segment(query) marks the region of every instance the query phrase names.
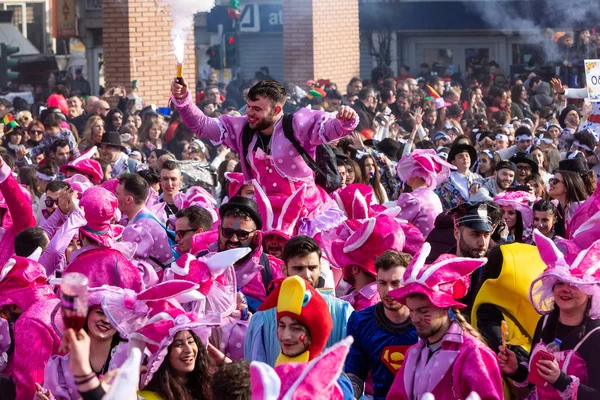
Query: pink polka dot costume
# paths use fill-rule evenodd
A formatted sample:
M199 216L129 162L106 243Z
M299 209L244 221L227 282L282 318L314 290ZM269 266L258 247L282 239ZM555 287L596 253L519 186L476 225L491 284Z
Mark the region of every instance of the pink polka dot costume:
M423 179L426 185L416 189L409 193L402 193L398 199L395 205L401 207L400 217L412 223L420 230L425 238L433 228L436 217L443 212L442 204L439 197L433 191L439 184L448 178L451 170L456 168L438 157L435 151L431 150L414 150L412 153L402 158L397 165L397 172L399 179L406 183L410 179L416 177Z
M307 185L305 202L301 216L307 222L301 225L301 232L313 236L320 231L334 226L329 219L319 219L325 211L337 208L324 190L316 186L313 172L304 161L291 142L285 138L281 120L276 124L266 152L261 149L247 151L243 147L242 139L244 128L248 122L248 116L236 117L223 115L215 119L207 117L194 104L190 93L182 100L171 98L186 125L200 137L207 138L215 144L222 144L246 158L241 163L245 180L256 179L269 196L290 196L303 184ZM338 120L334 114L302 109L294 114L293 122L294 136L314 160L317 145L339 139L352 133L358 122L358 117L351 121ZM259 136L254 135L249 145L249 149L255 149ZM335 215L342 215L337 209Z

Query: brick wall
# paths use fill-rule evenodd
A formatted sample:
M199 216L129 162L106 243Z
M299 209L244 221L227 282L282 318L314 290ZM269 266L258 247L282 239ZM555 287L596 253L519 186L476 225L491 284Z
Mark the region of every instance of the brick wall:
M170 33L172 22L168 8L158 8L154 2L145 0L121 0L119 1L105 1L102 7L104 66L106 87L122 85L130 92L134 78L139 80L138 92L146 104L167 105L170 92L170 84L176 72L176 60L173 54ZM196 77L193 28L187 41L184 65L184 76L191 92L195 94Z
M285 79L301 86L310 79L330 79L338 84L342 89L352 77L359 75L359 33L358 0L340 0L333 2L326 0L283 0L283 24Z

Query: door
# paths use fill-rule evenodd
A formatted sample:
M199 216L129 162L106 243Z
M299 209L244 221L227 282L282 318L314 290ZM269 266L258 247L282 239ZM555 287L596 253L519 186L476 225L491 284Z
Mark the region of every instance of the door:
M94 48L92 51L92 58L93 62L89 70L91 73L88 78L94 95L98 95L100 87L105 87L104 71L103 52L103 48Z

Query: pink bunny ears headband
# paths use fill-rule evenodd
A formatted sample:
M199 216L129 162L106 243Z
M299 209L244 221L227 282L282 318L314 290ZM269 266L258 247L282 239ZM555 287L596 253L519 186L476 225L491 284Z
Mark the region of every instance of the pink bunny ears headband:
M457 307L462 308L467 306L456 300L463 298L468 292L470 284L470 274L488 261L484 258L479 259L456 257L446 259L426 266L425 261L431 250L430 243L425 243L421 252L413 261L406 270L402 282L403 286L390 292L390 296L400 303L405 305L407 296L415 294L424 294L434 306L441 308Z

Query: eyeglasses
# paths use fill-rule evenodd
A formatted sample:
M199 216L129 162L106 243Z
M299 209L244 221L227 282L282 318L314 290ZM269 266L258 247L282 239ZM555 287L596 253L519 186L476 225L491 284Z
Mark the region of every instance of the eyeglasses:
M517 169L520 170L532 170L532 167L527 165L517 165Z
M247 240L250 235L251 234L255 232L257 230L250 231L250 232L243 230L237 230L229 228L225 228L221 226L221 233L224 237L228 239L232 238L234 233L238 240L242 241Z
M183 238L186 234L186 233L190 232L194 232L198 229L189 229L185 230L179 230L175 231L176 235L176 237L181 238Z
M555 178L551 178L549 181L551 184L556 185L559 183L564 183L564 181L557 179L559 178L553 177Z
M29 133L33 135L41 135L45 132L41 130L30 130Z
M49 208L54 206L56 204L57 206L59 201L58 199L46 198L45 201L45 206Z

